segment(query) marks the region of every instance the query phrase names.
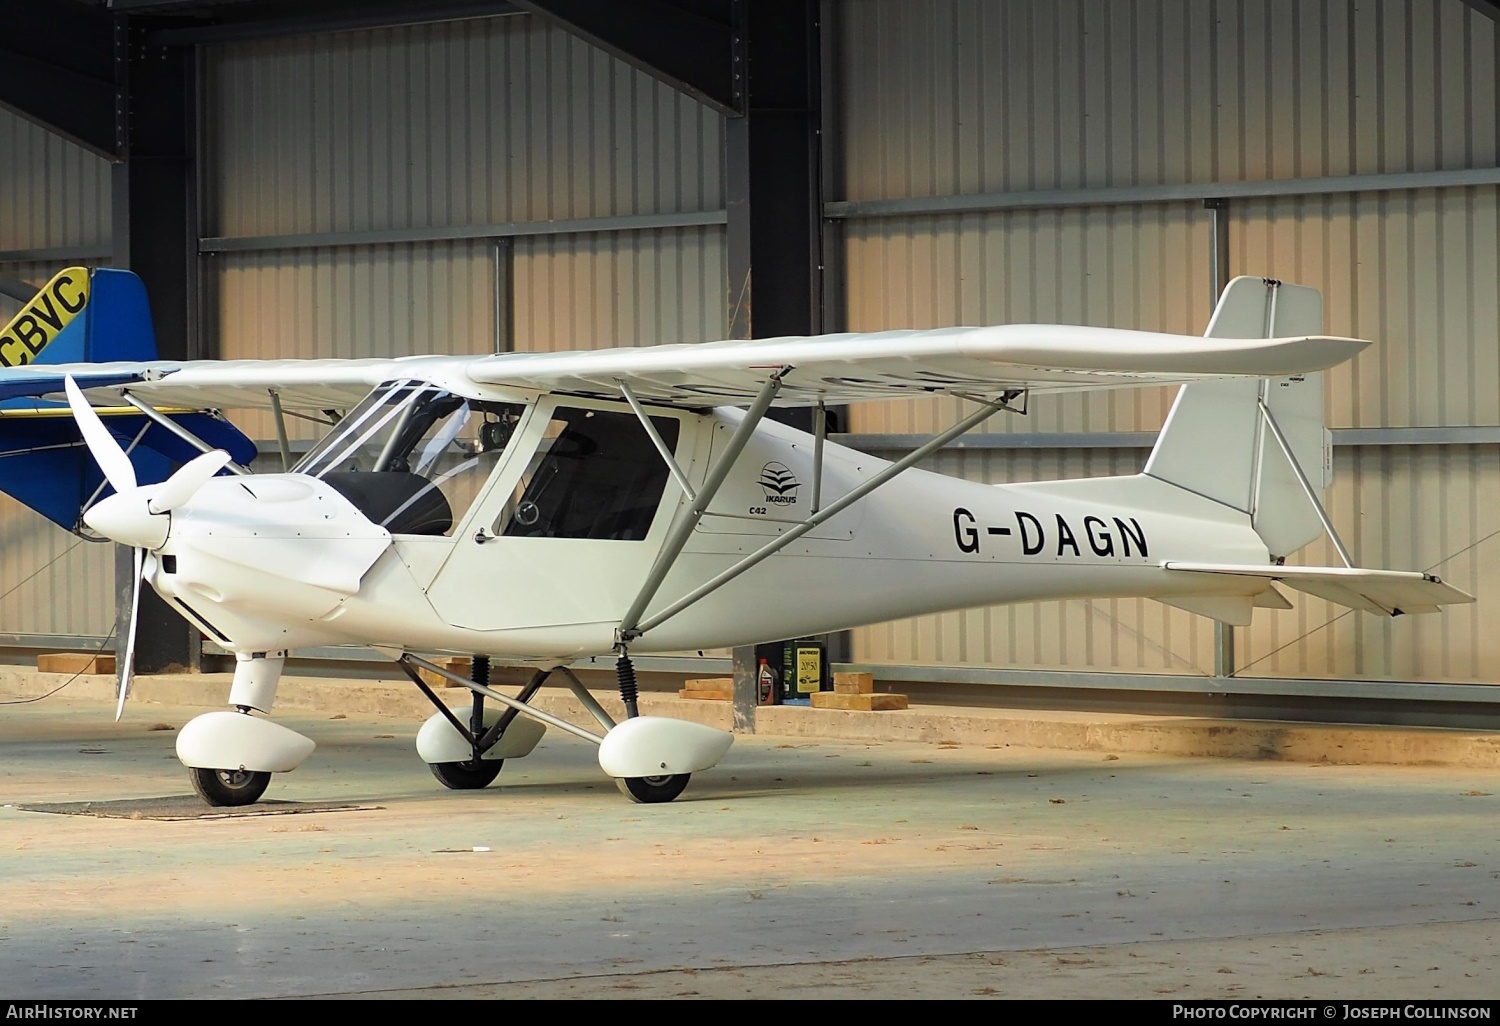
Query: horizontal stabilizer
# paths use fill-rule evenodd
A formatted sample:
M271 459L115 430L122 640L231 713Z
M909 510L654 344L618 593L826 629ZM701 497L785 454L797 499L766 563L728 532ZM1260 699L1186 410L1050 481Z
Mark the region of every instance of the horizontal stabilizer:
M1432 575L1419 572L1336 567L1263 566L1177 562L1170 561L1163 564L1164 569L1177 572L1226 575L1273 580L1294 589L1344 606L1393 616L1438 611L1442 606L1474 602L1473 597Z

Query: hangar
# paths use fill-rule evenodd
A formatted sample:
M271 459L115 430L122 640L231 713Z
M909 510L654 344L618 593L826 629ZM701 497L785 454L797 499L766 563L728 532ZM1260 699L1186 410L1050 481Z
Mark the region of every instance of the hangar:
M1043 4L978 0L664 0L289 4L274 0L12 0L0 79L0 274L36 287L64 265L128 266L147 282L164 355L208 358L354 356L581 349L823 332L1031 321L1201 332L1220 288L1235 274L1275 277L1321 289L1328 332L1375 339L1377 349L1329 373L1326 399L1335 457L1329 513L1360 564L1435 571L1479 600L1438 617L1366 618L1310 598L1237 629L1147 600L1070 601L976 610L866 627L841 640L844 660L894 679L1108 694L1127 706L1150 695L1246 694L1249 709L1329 695L1354 680L1363 699L1459 700L1471 724L1488 715L1480 685L1500 678L1500 649L1485 616L1500 574L1500 228L1495 4L1486 0L1383 3L1153 0ZM933 469L990 482L1131 472L1139 467L1171 403L1170 389L1039 400L1026 418L1000 419L929 461ZM6 500L0 562L0 640L14 652L99 645L128 604L129 559L56 529ZM882 456L909 451L956 419L956 399L852 407L840 440ZM201 665L215 650L162 608L143 611L141 669ZM269 417L240 420L274 466L278 442ZM294 425L293 448L316 439L315 425Z
M1269 996L1487 998L1494 947L1494 733L1361 729L1286 719L1497 727L1500 647L1487 619L1500 583L1500 3L1495 0L238 0L5 0L0 62L0 311L8 316L61 267L128 267L146 282L164 356L227 359L548 352L833 332L1037 322L1201 334L1227 281L1262 275L1320 290L1327 332L1376 342L1325 377L1333 523L1359 565L1433 572L1479 599L1436 616L1369 617L1305 595L1238 628L1146 599L1093 599L983 608L868 626L829 640L840 662L932 699L995 705L1279 718L1234 724L1188 715L1238 760L1165 747L1149 716L1072 749L1047 737L1066 714L1009 733L935 734L898 739L750 737L682 803L643 811L596 792L598 766L574 744L506 770L503 795L440 792L409 750L407 715L363 716L389 695L361 679L362 711L284 702L284 715L326 745L326 757L243 817L144 795L182 789L168 734L197 713L204 679L162 676L150 716L108 723L102 681L0 714L5 926L0 978L38 996L710 996L828 993L868 996ZM0 498L0 663L109 645L130 628L130 552L87 542ZM972 482L1009 483L1136 472L1168 417L1170 388L1045 398L933 454L924 465ZM840 410L836 441L889 459L916 451L963 416L958 398L924 398ZM223 668L224 652L147 593L139 669ZM315 444L324 425L235 413L269 471ZM685 676L753 672L753 649L640 658L643 668ZM349 652L300 651L306 665L351 672ZM1145 544L1138 524L1117 519L1110 542ZM1299 554L1309 565L1338 563L1327 539Z

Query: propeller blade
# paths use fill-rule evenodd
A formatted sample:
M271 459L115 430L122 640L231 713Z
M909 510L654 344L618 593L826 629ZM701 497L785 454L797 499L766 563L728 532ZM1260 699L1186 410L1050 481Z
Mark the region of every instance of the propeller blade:
M196 457L184 465L159 487L148 503L148 511L153 514L161 514L177 508L190 499L205 483L219 472L232 458L223 450L214 450Z
M65 389L70 407L87 447L99 465L106 479L118 494L136 488L136 476L129 457L110 433L84 396L70 374L65 379Z
M133 670L140 598L143 581L143 562L144 550L136 546L134 550L134 576L131 611L127 644L122 667L120 687L117 708L116 723L122 718L123 708L130 686Z

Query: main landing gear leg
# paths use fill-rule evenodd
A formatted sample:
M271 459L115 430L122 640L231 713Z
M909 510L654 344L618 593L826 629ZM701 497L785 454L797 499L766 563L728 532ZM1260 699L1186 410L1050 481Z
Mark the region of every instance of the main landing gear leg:
M617 778L617 785L620 791L637 803L650 804L670 802L681 794L689 782L691 773L656 776ZM622 646L616 666L618 688L627 719L638 718L638 687L633 664L626 651Z
M529 719L517 722L517 709L486 709L485 695L474 691L467 730L454 712L435 695L411 666L403 662L401 666L439 711L419 730L417 746L435 778L450 790L484 789L498 777L504 762L501 751L508 757L523 757L531 752L546 729L543 725ZM476 654L472 659L471 681L488 689L490 678L490 659ZM529 703L549 676L549 671L538 671L516 697L521 702Z
M483 751L478 743L485 733L485 700L482 694L473 692L469 728L470 734L475 740L471 759L465 761L430 763L429 767L435 778L447 788L457 790L481 789L494 782L503 767L503 759L486 760L482 758ZM477 684L488 686L490 677L490 659L483 655L476 655L472 657L470 678Z

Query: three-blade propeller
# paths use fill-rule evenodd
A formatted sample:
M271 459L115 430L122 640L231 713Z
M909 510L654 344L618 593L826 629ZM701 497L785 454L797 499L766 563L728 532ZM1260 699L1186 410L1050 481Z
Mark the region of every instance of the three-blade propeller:
M166 481L158 485L139 486L129 455L107 429L71 376L65 377L65 389L69 405L84 441L116 494L101 500L83 514L84 522L100 534L134 549L134 581L129 629L122 671L116 719L120 720L132 675L145 550L164 546L170 529L169 513L187 503L207 481L218 473L232 459L226 451L216 450L202 454L182 466Z

